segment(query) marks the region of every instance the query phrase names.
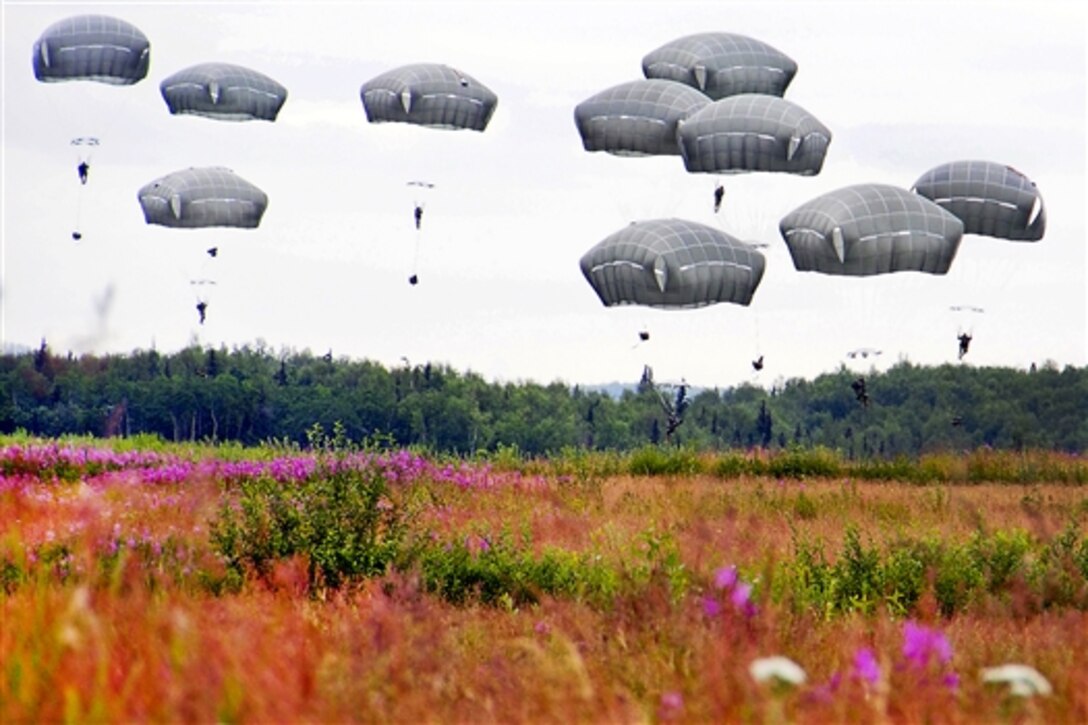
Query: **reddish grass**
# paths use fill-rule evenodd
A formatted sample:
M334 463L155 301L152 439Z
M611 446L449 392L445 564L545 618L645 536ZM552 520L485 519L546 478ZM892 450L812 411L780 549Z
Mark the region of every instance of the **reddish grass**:
M708 618L698 590L676 600L662 581L603 608L556 597L519 608L450 605L423 592L413 574L396 574L331 593L307 591L304 560L284 561L268 578L247 580L240 593L212 596L198 584L197 571L221 571L206 534L220 495L214 480L141 487L121 475L95 484L46 484L0 493L0 559L20 562L40 544L63 540L71 547L73 576L63 582L47 570L12 588L0 600L0 721L447 722L702 722L794 720L800 722L1088 722L1088 614L1074 609L1036 612L1001 603L942 620L932 601L923 601L913 617L947 635L954 653L947 667L914 668L903 658L903 622L882 612L826 619L760 599L753 618L730 609ZM614 476L595 485L478 491L434 483L420 521L444 537L506 531L544 547L598 553L604 561L627 562L643 557L645 533L668 534L697 581L710 581L716 568L734 563L750 574L790 555L793 533L837 550L847 523L878 544L904 536L963 541L975 532L1016 529L1047 537L1085 515L1083 487L1046 485L913 486L902 484ZM1030 663L1052 682L1054 696L1017 703L979 682L980 668L1010 662ZM755 683L747 671L751 659L772 654L788 655L809 673L806 685L783 693ZM882 675L870 686L851 676L853 656L863 646L875 652ZM134 541L111 577L95 577L104 548L117 538ZM137 553L166 541L177 554L168 561ZM797 516L801 496L812 502L811 515ZM952 690L941 679L954 671L959 686Z

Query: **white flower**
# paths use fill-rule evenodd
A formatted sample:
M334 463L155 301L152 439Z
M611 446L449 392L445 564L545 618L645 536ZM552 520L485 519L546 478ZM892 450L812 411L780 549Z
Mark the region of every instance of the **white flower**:
M1031 697L1037 695L1046 696L1052 694L1052 688L1049 682L1043 675L1033 668L1027 665L1017 664L1008 664L997 667L985 668L981 671L981 676L984 683L1008 684L1010 695L1021 697Z
M784 656L772 656L774 657L759 658L752 661L749 667L749 671L754 680L760 683L771 681L777 681L793 685L803 684L806 680L806 673L797 663Z

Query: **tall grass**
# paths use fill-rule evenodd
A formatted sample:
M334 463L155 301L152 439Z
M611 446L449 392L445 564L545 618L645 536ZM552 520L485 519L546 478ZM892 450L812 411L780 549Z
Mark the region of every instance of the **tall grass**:
M835 450L820 446L808 448L796 447L772 451L760 449L713 452L682 446L648 445L628 452L592 451L568 448L549 458L535 460L524 456L515 448L500 448L498 452L479 457L507 470L520 469L581 478L610 476L621 473L650 476L685 476L711 474L726 479L739 477L838 478L908 482L918 484L945 483L1057 483L1081 485L1088 483L1088 459L1080 455L1049 451L1012 451L980 449L959 454L945 453L926 454L916 458L901 456L893 458L850 458Z
M910 461L850 462L827 450L714 454L666 447L622 454L568 451L549 459L530 459L511 449L496 458L445 459L324 439L308 450L106 449L90 441L4 441L0 453L0 722L195 720L233 722L466 721L986 721L1088 721L1088 535L1088 502L1074 458L983 452ZM1051 697L1024 700L981 682L980 669L1008 662L1030 663L1053 684ZM801 686L759 684L747 668L754 658L787 655L808 673Z

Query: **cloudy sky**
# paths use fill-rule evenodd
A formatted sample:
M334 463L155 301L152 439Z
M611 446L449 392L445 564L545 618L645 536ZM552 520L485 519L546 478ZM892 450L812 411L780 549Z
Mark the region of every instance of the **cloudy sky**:
M583 383L636 380L647 363L659 379L722 386L817 375L852 362L845 353L861 347L884 351L874 364L955 362L957 330L971 327L976 337L964 365L1088 364L1088 256L1086 252L1086 9L1077 2L634 2L564 2L48 3L3 1L1 336L5 347L47 344L57 352L175 351L191 343L310 351L395 365L431 361L478 373L490 380ZM721 177L727 192L722 212L712 213L713 175L687 173L680 158L622 158L584 151L573 121L574 105L609 86L641 77L641 57L670 39L711 29L758 37L794 58L800 68L785 97L807 109L835 133L822 172L814 177L756 173ZM796 272L776 225L784 214L815 196L854 183L881 182L908 188L925 170L958 159L984 159L1014 166L1036 181L1047 206L1047 236L1035 245L966 235L949 275L900 274L860 279ZM603 307L579 271L578 260L592 245L632 221L660 217L688 218L767 245L768 270L750 308L725 304L688 312ZM363 81L414 61L446 63L472 75L499 94L499 107L484 133L367 123L358 93ZM138 26L151 40L151 72L134 87L36 82L31 67L32 44L52 22L83 12L116 15ZM258 230L172 229L146 225L135 194L144 183L177 169L224 165L268 192L271 202ZM205 61L227 61L257 69L287 86L290 95L276 122L229 123L167 113L158 84L177 70ZM79 186L73 137L95 136L90 183ZM412 223L412 179L434 182L419 238ZM198 324L193 279L211 279L207 324ZM767 365L757 378L748 362L762 353ZM949 308L960 304L986 310L963 317Z

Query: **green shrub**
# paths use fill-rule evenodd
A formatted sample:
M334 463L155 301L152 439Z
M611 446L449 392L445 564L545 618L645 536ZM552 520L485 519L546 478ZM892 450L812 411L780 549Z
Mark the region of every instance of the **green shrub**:
M930 483L941 479L943 474L936 461L913 461L906 456L900 455L893 459L865 459L852 464L850 468L851 475L868 480L901 481L916 483Z
M690 586L690 574L681 559L677 545L670 535L650 530L637 537L633 559L610 564L592 553L578 553L550 547L534 554L528 541L517 542L506 532L494 537L471 534L461 540L431 541L415 550L414 562L426 590L452 603L480 602L485 604L514 607L536 602L544 595L574 599L598 607L608 607L620 596L639 596L650 588L662 586L676 603L684 597Z
M629 457L627 471L633 475L690 475L702 472L703 466L694 449L686 447L672 448L649 445L635 450Z
M1045 607L1069 606L1088 611L1088 543L1076 521L1071 521L1066 528L1045 545L1035 561L1028 566L1027 578L1041 593L1040 606Z
M880 605L901 616L909 615L929 588L942 615L952 616L989 597L1004 599L1009 606L1051 607L1060 605L1088 611L1088 544L1074 523L1048 542L1037 542L1023 531L999 531L989 535L980 533L960 545L933 539L895 541L883 549L863 545L856 530L847 528L842 549L833 562L828 560L821 545L794 537L794 556L778 565L772 598L827 617L850 612L872 613Z
M594 488L599 488L607 478L623 472L623 461L620 455L613 451L592 451L585 448L568 446L563 448L559 454L548 458L545 471L547 475L579 485L587 485Z
M528 549L515 546L506 534L494 538L471 535L460 541L434 542L417 550L415 564L419 568L424 589L456 605L476 600L489 605L502 604L514 606L537 602L542 595L568 597L600 604L610 599L618 589L618 578L598 561L590 557L551 547L534 556Z
M771 598L776 601L783 602L798 610L808 610L820 612L829 618L833 613L828 608L829 597L828 593L832 586L831 579L831 568L826 559L822 545L799 538L795 531L793 538L794 555L792 559L779 563L777 572L771 579L772 583Z
M404 513L381 474L373 470L355 470L339 466L325 466L308 480L295 484L284 484L267 477L244 480L236 497L227 494L211 527L211 543L231 568L239 572L250 571L265 577L277 560L303 555L308 563L308 578L311 588L336 587L348 580L382 574L401 553L407 529Z
M879 552L874 548L866 548L862 543L858 531L850 525L846 531L843 551L834 567L834 576L839 582L837 593L840 600L838 608L847 611L857 611L870 612L883 593L882 564Z
M837 477L843 472L843 465L837 454L830 450L822 447L811 448L813 449L791 448L770 458L768 473L773 476L788 478L823 477Z
M732 451L721 455L716 456L710 470L716 477L729 479L736 478L742 475L752 474L754 470L753 464L742 454L738 452Z
M1021 531L1005 532L999 531L988 537L977 533L968 544L968 550L974 565L987 589L991 593L997 593L1006 589L1017 574L1022 575L1026 572L1025 559L1032 546L1032 542L1026 533Z
M490 462L494 469L508 471L521 470L525 463L525 458L516 442L509 445L499 442L494 451L482 455L483 459Z
M882 566L882 578L884 603L893 614L906 617L916 605L925 589L928 566L925 548L914 542L906 541L897 543L890 547Z
M936 558L931 566L933 578L933 588L939 611L945 616L950 616L965 609L967 605L982 587L984 577L972 555L969 546L943 545L937 544L935 550Z

